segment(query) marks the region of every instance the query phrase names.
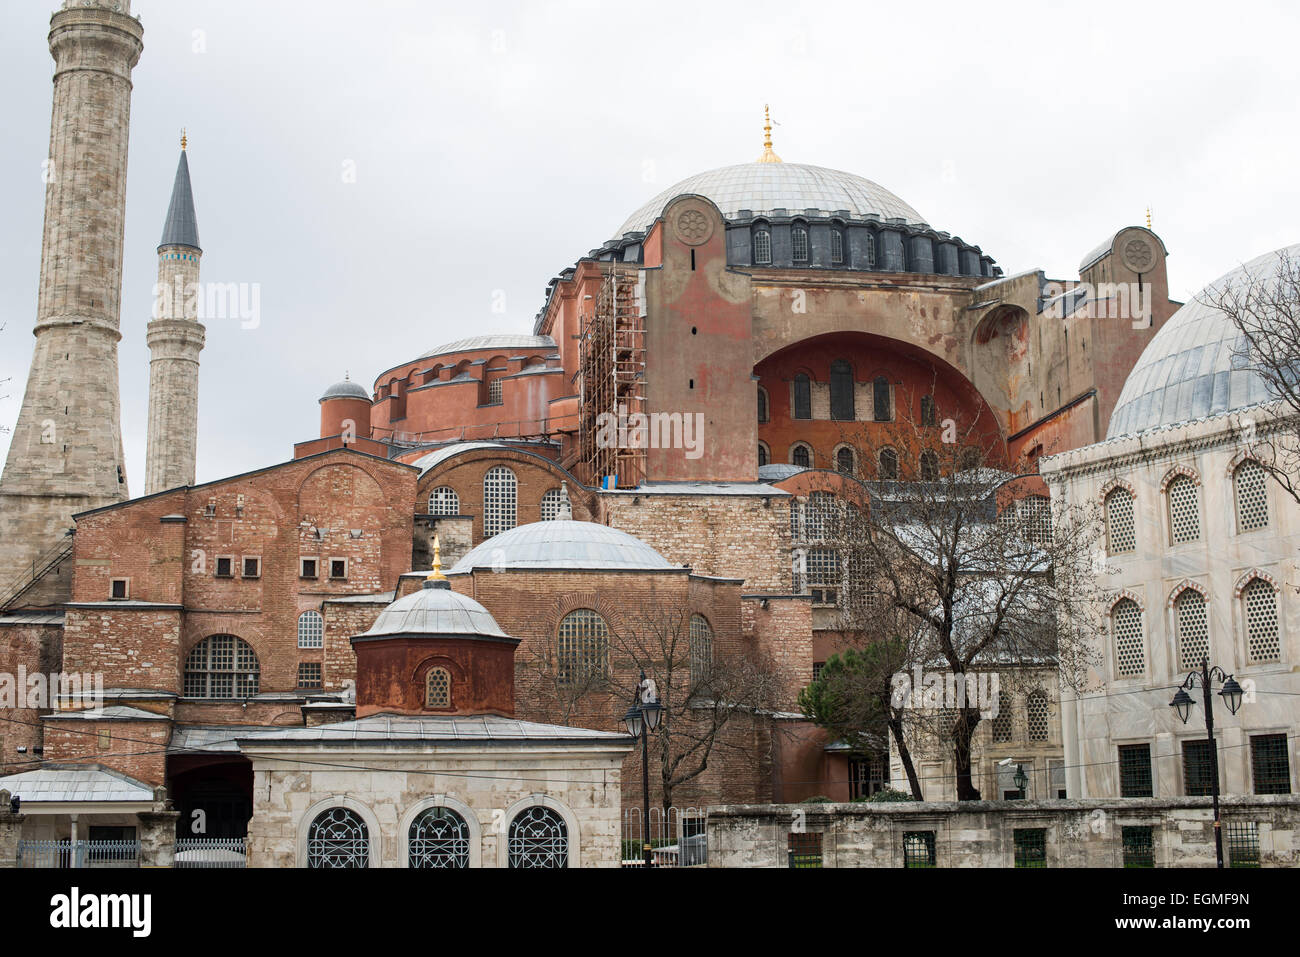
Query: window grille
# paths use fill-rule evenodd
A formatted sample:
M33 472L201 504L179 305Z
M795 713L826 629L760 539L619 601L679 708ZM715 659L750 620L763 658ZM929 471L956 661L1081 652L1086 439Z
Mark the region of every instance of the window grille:
M1290 794L1291 790L1287 734L1251 735L1251 759L1254 794Z
M877 753L850 759L848 763L850 800L858 800L868 798L889 786L889 768L886 755Z
M1023 535L1027 541L1036 544L1048 544L1051 540L1051 514L1050 499L1040 495L1032 495L1018 501L1016 507Z
M304 690L321 689L323 685L322 662L300 662L298 669L297 687Z
M1113 554L1127 553L1135 550L1135 513L1133 496L1127 489L1119 488L1110 492L1105 498L1105 511L1107 530L1108 553Z
M1211 796L1212 790L1213 766L1211 760L1212 745L1208 740L1185 740L1182 747L1183 753L1184 787L1186 796Z
M1029 741L1048 741L1050 734L1049 707L1046 695L1040 691L1034 691L1027 698L1027 725Z
M1118 745L1118 757L1120 792L1121 797L1153 797L1153 791L1150 748L1149 744Z
M1234 483L1238 528L1238 532L1249 532L1267 527L1269 523L1266 478L1265 469L1253 459L1244 459L1234 472Z
M185 697L217 699L246 698L258 694L259 666L256 655L248 644L233 635L215 635L205 639L191 651L186 661L184 683Z
M1224 848L1229 868L1260 868L1260 856L1258 834L1258 824L1254 822L1224 821Z
M1170 483L1167 490L1170 515L1170 524L1173 543L1178 544L1200 540L1200 523L1198 493L1195 482L1187 476L1179 476Z
M1030 829L1014 829L1013 833L1014 849L1014 867L1019 868L1046 868L1046 829L1034 828Z
M304 649L323 648L323 618L320 613L313 611L307 611L300 615L298 621L298 648Z
M932 868L936 866L935 831L912 831L903 833L904 868Z
M689 643L692 686L697 686L707 679L713 664L713 632L708 622L702 615L692 615L689 628Z
M463 817L453 810L443 807L434 807L423 811L411 824L408 831L408 863L411 868L424 869L463 869L469 866L470 835L468 826Z
M558 519L562 504L562 494L560 489L556 488L547 491L542 497L540 504L541 521L553 521Z
M320 814L310 825L308 840L308 868L325 869L360 869L369 867L369 848L368 829L359 815L347 808L335 807Z
M1149 826L1127 826L1122 826L1123 867L1128 868L1154 868L1153 828Z
M1271 583L1257 577L1243 589L1242 598L1246 628L1248 654L1252 662L1266 662L1280 660L1280 640L1276 590Z
M1112 611L1112 633L1115 650L1116 674L1120 677L1129 677L1143 674L1145 670L1145 655L1142 613L1136 602L1126 598L1118 602Z
M490 381L488 385L488 404L493 405L499 405L503 403L502 392L503 379L498 378Z
M754 264L767 265L772 263L771 244L771 232L763 228L754 232Z
M449 672L443 668L437 667L430 670L426 678L426 708L451 708L451 677Z
M838 596L842 576L838 551L815 548L808 550L806 559L807 581L807 588L815 606L832 606L838 604Z
M430 493L428 501L428 515L452 516L460 514L460 507L458 495L452 488L444 486L435 489Z
M998 703L998 713L991 721L993 741L997 743L1010 743L1013 739L1013 718L1010 700L1005 692L999 692Z
M579 683L594 675L604 673L607 665L608 647L608 628L603 618L592 609L578 609L566 615L559 625L557 642L558 678L561 685L571 685Z
M1203 659L1209 655L1208 619L1204 596L1194 589L1186 588L1175 601L1175 612L1179 651L1179 670L1184 671L1199 670Z
M787 841L788 867L796 869L823 868L823 835L819 832L799 832L788 834Z
M561 817L552 809L541 806L533 806L520 813L510 824L508 839L508 862L510 868L539 869L568 868L569 845L566 825Z
M517 480L513 471L503 466L497 466L487 472L484 479L484 512L483 517L484 537L489 538L515 527L517 519Z
M809 254L808 233L805 228L796 226L792 231L792 247L793 261L796 263L806 263L809 259Z

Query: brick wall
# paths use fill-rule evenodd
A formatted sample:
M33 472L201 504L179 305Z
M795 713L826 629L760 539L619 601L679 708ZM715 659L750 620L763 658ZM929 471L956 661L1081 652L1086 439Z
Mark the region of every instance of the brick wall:
M166 757L164 753L171 735L171 722L166 720L98 721L75 718L61 720L51 718L46 720L45 757L47 761L66 764L96 764L105 766L154 787L163 785L165 779Z

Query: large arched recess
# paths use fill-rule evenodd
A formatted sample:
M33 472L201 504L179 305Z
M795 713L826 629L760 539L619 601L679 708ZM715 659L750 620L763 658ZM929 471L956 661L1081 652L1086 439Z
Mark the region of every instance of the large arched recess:
M846 442L858 449L859 478L876 478L876 460L880 449L891 448L899 454L901 477L906 478L925 448L939 450L942 461L957 460L960 449L946 448L944 422L953 421L959 447L978 447L982 464L996 467L1006 465L1006 435L990 404L961 372L920 346L868 333L841 332L811 337L777 351L754 366L754 373L768 397L768 421L759 424L759 438L770 450L772 462L789 462L788 450L793 443L802 442L813 446L813 467L835 469L834 450ZM844 360L852 366L854 385L854 420L830 419L829 384L832 362ZM793 381L802 372L812 379L812 419L793 418ZM880 376L889 382L892 415L889 421L874 421L874 382ZM922 425L922 398L933 397L935 411L931 426Z

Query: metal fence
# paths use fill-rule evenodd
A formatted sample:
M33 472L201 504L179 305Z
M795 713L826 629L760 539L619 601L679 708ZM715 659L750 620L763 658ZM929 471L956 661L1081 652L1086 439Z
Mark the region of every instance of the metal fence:
M246 838L220 839L202 839L191 838L176 840L173 867L178 868L216 868L241 869L246 867L247 851Z
M24 868L135 868L139 866L140 844L139 840L79 841L63 840L23 840L18 842L18 866Z
M624 808L622 819L622 867L645 868L644 847L647 841L651 844L653 867L681 867L706 865L707 859L706 813L703 808L652 807L647 824L641 808Z

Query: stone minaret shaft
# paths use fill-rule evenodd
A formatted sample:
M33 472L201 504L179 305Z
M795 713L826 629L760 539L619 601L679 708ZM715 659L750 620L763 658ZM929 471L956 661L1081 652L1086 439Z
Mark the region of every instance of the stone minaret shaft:
M145 495L195 483L199 355L205 343L205 328L198 320L201 293L199 285L201 254L187 156L184 141L159 252L159 270L153 319L148 325L146 340L151 354Z
M130 13L130 0L67 0L52 18L48 42L55 63L50 145L45 177L45 213L35 346L25 394L0 482L0 589L25 571L30 574L72 526L74 513L127 499L119 409L118 347L132 70L142 53L142 25Z

